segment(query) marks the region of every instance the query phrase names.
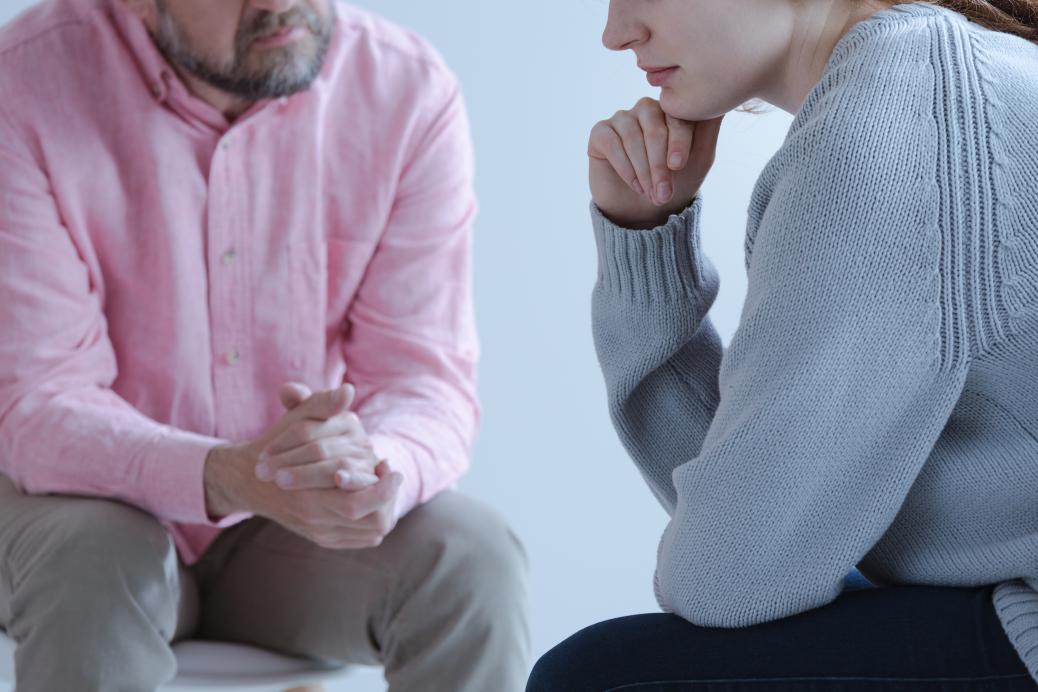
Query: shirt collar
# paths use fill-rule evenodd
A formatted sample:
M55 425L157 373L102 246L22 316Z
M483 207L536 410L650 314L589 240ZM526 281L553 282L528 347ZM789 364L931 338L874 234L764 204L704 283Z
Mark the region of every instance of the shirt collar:
M138 64L142 78L142 86L148 90L156 102L167 106L188 120L197 120L222 133L232 126L224 114L207 102L191 93L176 71L157 47L142 20L127 9L117 0L107 0L107 10L117 31ZM284 99L261 100L254 103L237 119L240 121L264 109L272 103L285 104L288 100ZM312 89L319 86L316 81Z

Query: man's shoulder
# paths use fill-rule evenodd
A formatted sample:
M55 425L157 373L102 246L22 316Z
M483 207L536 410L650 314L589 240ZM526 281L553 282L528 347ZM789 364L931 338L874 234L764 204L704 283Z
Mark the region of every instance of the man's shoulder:
M16 99L39 94L42 88L67 81L69 74L95 70L92 58L97 56L100 36L99 25L107 18L104 0L46 0L31 7L0 28L0 91Z
M79 30L89 30L96 22L99 15L105 11L103 0L46 0L32 6L18 15L6 24L0 27L0 65L14 53L27 50L36 52L52 50L66 40L67 34Z
M456 78L440 52L430 41L413 30L368 10L343 2L337 2L339 27L342 32L343 59L351 62L353 67L367 71L382 78L423 82L433 81L453 83ZM365 62L361 63L353 62L359 55L363 55Z

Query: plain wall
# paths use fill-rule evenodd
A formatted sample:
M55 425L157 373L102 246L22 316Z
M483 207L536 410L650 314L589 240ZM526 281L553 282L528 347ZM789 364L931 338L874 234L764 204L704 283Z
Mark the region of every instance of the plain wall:
M599 42L607 11L607 0L529 0L525 2L488 2L484 0L358 0L359 4L418 31L440 49L461 79L473 126L481 210L476 227L476 275L477 309L483 352L480 380L484 420L472 469L461 488L497 506L524 540L532 563L533 645L535 657L583 626L611 617L657 610L650 587L657 543L666 518L622 449L609 423L590 332L590 293L595 275L595 254L588 213L586 138L592 125L646 95L655 95L631 55L610 53ZM720 293L711 315L726 345L738 321L745 290L743 244L746 206L761 168L780 145L792 117L776 109L764 115L732 113L724 121L714 170L705 184L704 244L722 277ZM376 670L328 692L383 690ZM0 24L33 3L28 0L0 0Z

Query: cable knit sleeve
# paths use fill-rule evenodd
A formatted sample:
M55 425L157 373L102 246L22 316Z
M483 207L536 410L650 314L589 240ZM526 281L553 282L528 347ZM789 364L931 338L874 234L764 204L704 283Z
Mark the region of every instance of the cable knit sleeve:
M718 405L717 374L723 349L718 335L707 314L720 288L717 271L700 249L700 220L704 198L701 193L683 213L672 216L666 225L649 231L630 231L612 224L593 203L591 213L599 254L599 276L592 296L593 332L596 348L605 377L610 414L621 440L655 495L669 515L675 508L676 496L671 474L676 466L697 453Z

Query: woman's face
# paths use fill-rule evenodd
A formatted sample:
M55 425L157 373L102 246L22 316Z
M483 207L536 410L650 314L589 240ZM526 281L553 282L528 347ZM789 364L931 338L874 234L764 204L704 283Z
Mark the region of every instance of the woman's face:
M640 68L647 70L671 69L647 76L652 84L661 87L660 102L664 111L673 116L692 121L706 120L726 113L756 97L794 113L810 88L819 78L837 40L852 24L888 4L874 0L610 0L608 21L603 34L603 45L614 50L633 50Z
M603 45L614 50L631 49L637 57L638 66L645 70L674 68L665 73L647 75L652 85L661 87L660 102L664 112L688 120L706 120L730 111L757 95L757 88L773 69L786 49L793 21L788 0L610 0L608 23L603 34Z

